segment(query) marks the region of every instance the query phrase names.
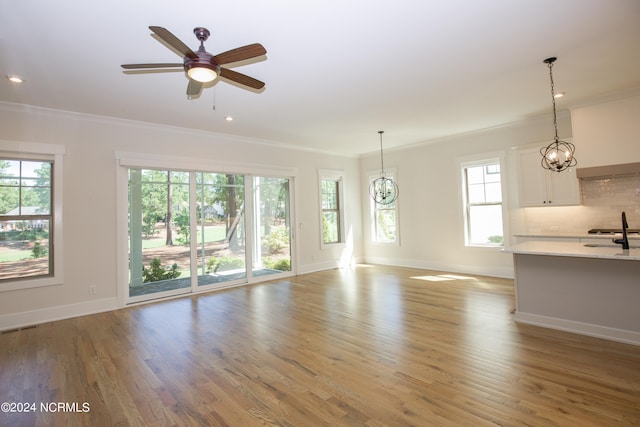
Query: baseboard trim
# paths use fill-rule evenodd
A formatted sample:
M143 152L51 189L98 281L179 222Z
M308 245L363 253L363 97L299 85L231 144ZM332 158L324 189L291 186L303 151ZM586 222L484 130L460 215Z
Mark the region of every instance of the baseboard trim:
M340 260L332 260L318 263L308 264L298 266L297 274L304 274L333 269L342 268ZM350 261L353 265L364 262L364 259L361 257L355 257Z
M640 332L631 331L591 324L569 320L521 312L516 312L514 316L514 320L519 323L527 324L575 333L635 345L640 345Z
M0 315L0 331L17 329L48 322L115 310L119 308L117 297L109 298L86 302L58 306L41 309L2 315Z
M479 266L463 265L433 262L424 260L394 259L375 257L365 257L365 263L384 265L431 270L444 271L454 273L462 273L494 277L513 279L514 275L513 268L487 268Z

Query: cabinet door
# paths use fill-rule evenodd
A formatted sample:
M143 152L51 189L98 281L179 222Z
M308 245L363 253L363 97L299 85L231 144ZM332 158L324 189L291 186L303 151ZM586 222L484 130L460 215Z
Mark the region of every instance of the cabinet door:
M559 173L556 172L546 171L547 175L547 190L548 202L552 205L561 206L572 205L576 205L580 204L579 186L575 168L571 168L567 170Z
M527 149L519 150L518 154L519 170L519 192L520 206L524 207L533 206L561 206L576 205L580 204L579 187L575 167L559 173L550 171L545 169L541 166L541 155L538 148Z
M547 202L546 177L544 171L540 163L542 157L537 149L519 151L518 156L519 167L518 171L519 189L519 195L520 205L524 207L529 206L545 206Z

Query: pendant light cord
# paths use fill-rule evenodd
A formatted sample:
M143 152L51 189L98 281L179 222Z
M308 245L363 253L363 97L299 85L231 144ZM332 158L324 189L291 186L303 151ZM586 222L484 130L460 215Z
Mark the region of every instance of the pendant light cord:
M381 176L384 177L385 177L384 165L383 156L382 133L383 135L384 131L378 131L378 132L380 135L380 144L381 162Z
M550 80L551 92L553 111L554 127L555 135L555 139L556 145L559 141L557 125L557 118L556 107L554 87L554 83L552 71L553 63L556 59L554 57L553 60L547 60L549 69Z

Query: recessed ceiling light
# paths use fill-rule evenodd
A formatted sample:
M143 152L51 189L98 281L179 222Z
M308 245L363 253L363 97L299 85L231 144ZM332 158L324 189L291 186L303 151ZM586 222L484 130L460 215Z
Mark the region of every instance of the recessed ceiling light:
M232 121L235 119L231 116L225 116L225 120L228 121Z
M18 76L14 75L8 75L6 76L8 80L14 83L23 83L25 80Z
M554 96L555 99L560 98L564 96L565 96L565 92L558 92L560 93L556 93Z

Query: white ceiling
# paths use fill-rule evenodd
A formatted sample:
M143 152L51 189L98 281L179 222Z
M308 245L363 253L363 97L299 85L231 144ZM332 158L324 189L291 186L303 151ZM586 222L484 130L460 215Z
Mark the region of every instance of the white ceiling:
M377 151L379 144L378 130L384 130L384 148L409 145L551 114L549 75L544 58L558 56L553 69L556 91L568 94L557 103L560 110L587 103L606 95L640 88L640 1L636 0L304 0L182 0L113 0L98 2L83 0L1 0L0 5L0 74L20 74L27 82L20 85L0 80L0 101L144 121L236 135L268 142L351 155ZM259 41L267 50L266 60L233 68L267 83L263 93L255 93L221 81L204 91L199 99L188 100L185 94L187 79L183 73L124 75L120 63L181 62L181 58L152 37L148 25L164 26L194 50L199 46L192 30L199 25L212 31L205 47L213 54ZM228 114L236 118L232 123L223 120Z

